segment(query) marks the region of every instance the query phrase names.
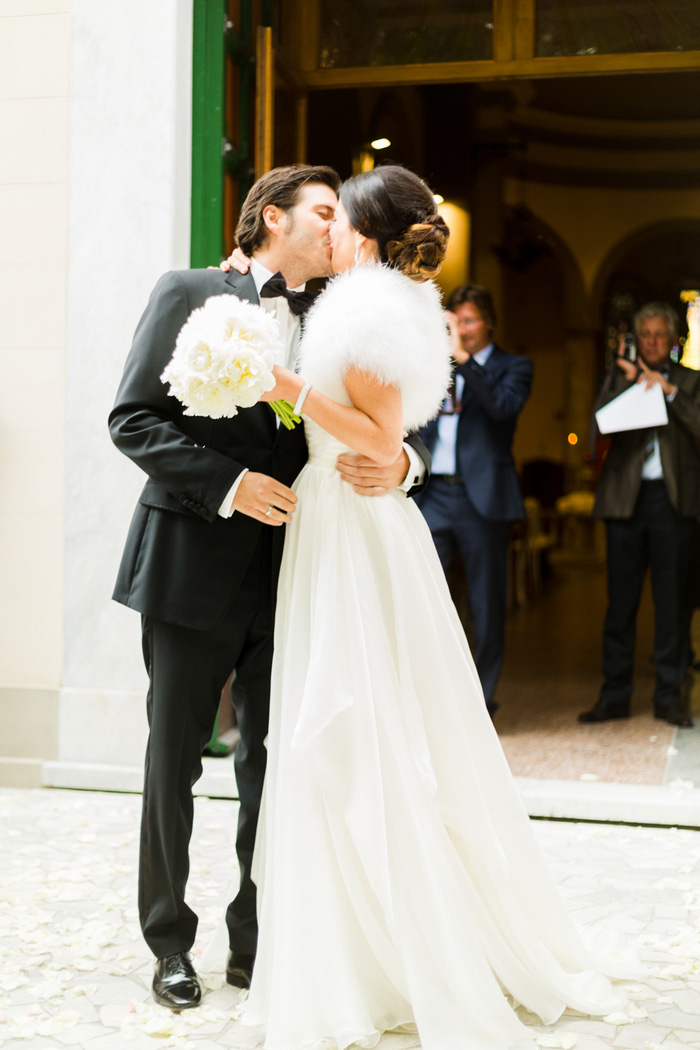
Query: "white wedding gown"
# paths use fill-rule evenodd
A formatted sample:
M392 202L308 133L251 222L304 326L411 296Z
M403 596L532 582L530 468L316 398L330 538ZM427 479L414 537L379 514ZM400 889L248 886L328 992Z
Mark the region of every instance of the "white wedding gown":
M295 483L299 506L287 531L278 595L266 785L253 870L259 893L260 938L251 991L243 1012L243 1024L264 1025L269 1050L375 1045L384 1031L415 1022L424 1050L506 1050L533 1046L531 1033L517 1018L504 992L550 1024L568 1007L600 1015L620 1005L601 969L613 967L594 959L584 947L547 870L488 715L477 674L426 523L412 500L399 491L377 498L362 497L341 479L334 463L343 446L314 423L305 422L310 459ZM312 352L302 357L302 374L337 395L348 358L325 339L331 316L318 308L309 325L329 356L316 368ZM358 306L352 278L341 291ZM344 304L336 290L333 318Z

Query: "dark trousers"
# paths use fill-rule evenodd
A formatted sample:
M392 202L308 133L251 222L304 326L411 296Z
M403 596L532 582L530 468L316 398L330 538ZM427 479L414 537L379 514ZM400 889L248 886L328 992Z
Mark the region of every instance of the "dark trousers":
M680 689L686 674L689 660L686 590L692 519L681 517L672 506L663 481L642 481L638 499L631 519L606 519L607 550L608 605L603 632L603 683L600 700L623 708L628 705L633 689L633 674L637 615L646 569L650 568L655 623L653 655L656 671L656 683L653 697L655 710L660 713L680 701Z
M146 754L139 869L139 913L144 938L157 958L190 949L195 939L197 917L184 901L189 868L189 846L193 821L192 787L202 773L202 752L211 735L222 689L234 666L237 674L232 691L241 738L234 757L240 804L236 846L241 872L240 891L227 910L230 944L237 953L255 954L257 935L255 888L249 876L266 762L264 740L267 733L273 638L274 602L269 535L265 529L232 607L222 621L211 630L199 631L143 617L143 653L150 680L147 702L150 731Z
M496 685L503 662L506 609L507 555L510 523L501 521L489 521L479 514L469 497L463 484L451 484L438 477L432 477L418 502L430 528L442 566L447 571L458 550L464 566L475 637L474 657L487 704L492 705Z

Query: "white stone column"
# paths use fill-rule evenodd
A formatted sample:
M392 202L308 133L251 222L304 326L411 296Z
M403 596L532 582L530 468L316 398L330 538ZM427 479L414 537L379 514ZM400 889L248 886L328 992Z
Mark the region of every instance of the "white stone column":
M21 786L39 782L41 759L57 749L57 693L61 678L62 646L64 402L66 318L68 170L67 165L70 33L69 0L0 0L0 376L0 551L0 782Z
M192 0L71 0L69 275L68 281L63 678L59 701L57 761L44 766L46 782L77 786L124 786L108 767L140 768L146 733L144 701L146 679L141 660L139 615L111 602L112 587L131 514L144 480L135 466L116 451L108 435L107 420L136 323L161 272L189 266L191 134Z

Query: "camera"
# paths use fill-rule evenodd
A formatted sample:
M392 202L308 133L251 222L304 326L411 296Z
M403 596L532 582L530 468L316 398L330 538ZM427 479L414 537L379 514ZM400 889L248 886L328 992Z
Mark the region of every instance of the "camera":
M622 343L622 351L621 355L624 359L634 363L637 359L637 351L635 337L630 333L628 333L623 336Z

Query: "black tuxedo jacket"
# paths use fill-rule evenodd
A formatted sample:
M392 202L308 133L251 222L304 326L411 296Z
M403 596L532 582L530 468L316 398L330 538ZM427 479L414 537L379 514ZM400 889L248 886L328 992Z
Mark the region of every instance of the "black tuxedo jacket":
M529 358L508 353L495 346L483 367L472 359L457 367L456 373L465 379L456 443L457 473L461 476L470 499L481 516L490 521L512 521L524 518L524 509L518 477L511 449L517 418L530 394L534 366ZM438 420L434 420L421 430L421 436L432 453L438 434Z
M231 294L257 304L259 300L252 275L204 269L168 272L158 281L137 328L108 424L114 444L146 473L147 479L132 519L113 595L115 600L153 618L203 631L216 625L231 607L263 528L272 533L271 587L276 585L284 538L284 527L269 527L237 511L228 520L218 516L218 508L243 468L271 475L289 487L308 458L303 425L289 431L278 425L270 405L261 402L229 419L216 420L184 415L184 408L159 379L170 358L179 332L190 313L212 295ZM428 452L417 439L410 441L428 464Z
M670 501L678 513L687 517L700 517L700 458L697 441L700 436L700 373L673 362L668 363L668 379L679 389L673 401L667 402L668 424L657 429L664 480ZM596 517L616 519L631 517L638 497L647 445L652 432L648 428L615 433L600 476L593 513ZM605 379L595 406L596 411L632 385L616 366Z
M173 352L177 335L190 313L212 295L231 294L255 303L259 302L253 278L233 271L195 270L166 273L157 284L137 328L109 422L112 439L148 476L132 520L113 596L118 601L148 616L197 629L214 627L230 607L264 525L239 512L224 520L217 511L238 474L246 467L275 477L290 486L307 458L302 426L290 431L276 425L274 411L262 403L221 421L184 415L184 408L159 379ZM278 569L285 529L272 527L273 563Z

